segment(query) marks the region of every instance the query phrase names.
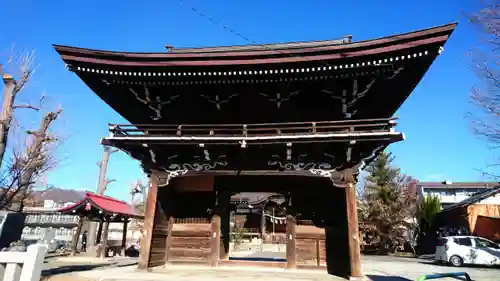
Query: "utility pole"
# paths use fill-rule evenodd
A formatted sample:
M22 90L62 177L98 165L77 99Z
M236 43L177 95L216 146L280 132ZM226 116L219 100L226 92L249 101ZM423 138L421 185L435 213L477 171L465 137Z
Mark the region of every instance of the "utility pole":
M118 149L113 149L108 146L104 146L104 149L101 161L96 164L100 167L98 182L97 194L103 196L108 184L116 180L110 180L106 178L106 173L110 155L118 151ZM90 222L88 234L89 232L88 240L91 247L95 246L96 238L97 222Z

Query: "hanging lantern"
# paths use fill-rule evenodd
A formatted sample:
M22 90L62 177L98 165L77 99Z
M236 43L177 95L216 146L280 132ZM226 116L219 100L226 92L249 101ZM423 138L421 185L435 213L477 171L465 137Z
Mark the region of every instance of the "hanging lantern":
M88 201L85 206L85 210L88 211L92 210L91 209L91 205Z

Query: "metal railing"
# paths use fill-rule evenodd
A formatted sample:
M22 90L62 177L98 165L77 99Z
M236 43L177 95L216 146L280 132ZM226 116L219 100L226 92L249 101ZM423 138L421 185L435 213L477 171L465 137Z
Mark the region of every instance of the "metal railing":
M329 134L335 133L388 132L392 130L397 123L395 118L381 118L379 119L371 119L349 120L335 121L301 122L268 123L256 124L205 124L201 125L187 124L178 125L150 124L110 124L109 129L114 137L124 136L131 137L156 136L199 136L240 137L282 135Z

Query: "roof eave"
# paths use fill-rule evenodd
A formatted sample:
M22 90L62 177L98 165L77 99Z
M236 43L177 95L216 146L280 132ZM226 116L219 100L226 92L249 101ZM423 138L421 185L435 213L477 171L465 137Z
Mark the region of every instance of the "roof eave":
M66 62L72 61L97 64L142 66L193 66L247 64L299 62L314 60L324 60L351 57L362 55L367 52L373 54L391 51L388 47L402 45L400 48L407 48L414 47L419 41L421 45L430 44L444 44L456 27L456 22L448 25L375 39L345 44L338 44L315 47L281 49L283 50L269 49L246 51L202 52L187 53L177 52L149 53L119 52L89 49L57 45L53 45L56 50ZM334 52L330 54L317 54L319 53ZM268 57L271 56L282 56L286 57ZM413 44L408 44L409 40Z

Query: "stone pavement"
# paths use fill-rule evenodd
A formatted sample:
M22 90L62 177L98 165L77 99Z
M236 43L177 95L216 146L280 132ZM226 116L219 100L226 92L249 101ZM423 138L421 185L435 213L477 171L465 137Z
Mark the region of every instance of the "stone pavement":
M136 270L136 265L130 265L131 261L114 261L114 262L103 267L95 263L96 268L89 268L82 271L74 271L56 275L42 279L53 281L117 281L121 280L148 281L172 280L179 281L208 281L237 279L237 281L253 281L258 280L283 281L287 280L300 281L343 280L343 279L331 276L321 270L287 270L275 268L224 266L215 269L199 265L171 265L164 269L160 268L151 272L141 272ZM430 261L418 259L382 256L362 256L362 268L367 280L378 281L402 281L415 280L420 276L425 274L449 272L466 271L475 281L500 281L500 269L483 267L484 268L470 267L456 268L434 264ZM440 281L455 280L457 279L439 279Z
M435 273L458 272L467 272L473 280L480 281L496 281L500 280L500 269L488 267L473 267L471 266L458 268L445 265L436 264L431 260L426 260L413 258L409 258L386 256L362 256L362 269L369 278L374 281L402 281L415 280L422 275ZM439 281L456 280L458 279L444 278L442 279L438 279Z
M327 274L322 271L313 270L305 271L289 270L270 268L238 267L233 266L214 269L205 266L185 265L174 265L164 269L159 269L152 272L143 272L137 271L135 266L131 266L111 268L105 268L54 276L44 280L51 281L117 281L121 280L148 281L172 280L179 281L204 281L227 280L237 279L239 281L253 281L257 280L276 281L280 281L291 280L296 281L345 280Z

